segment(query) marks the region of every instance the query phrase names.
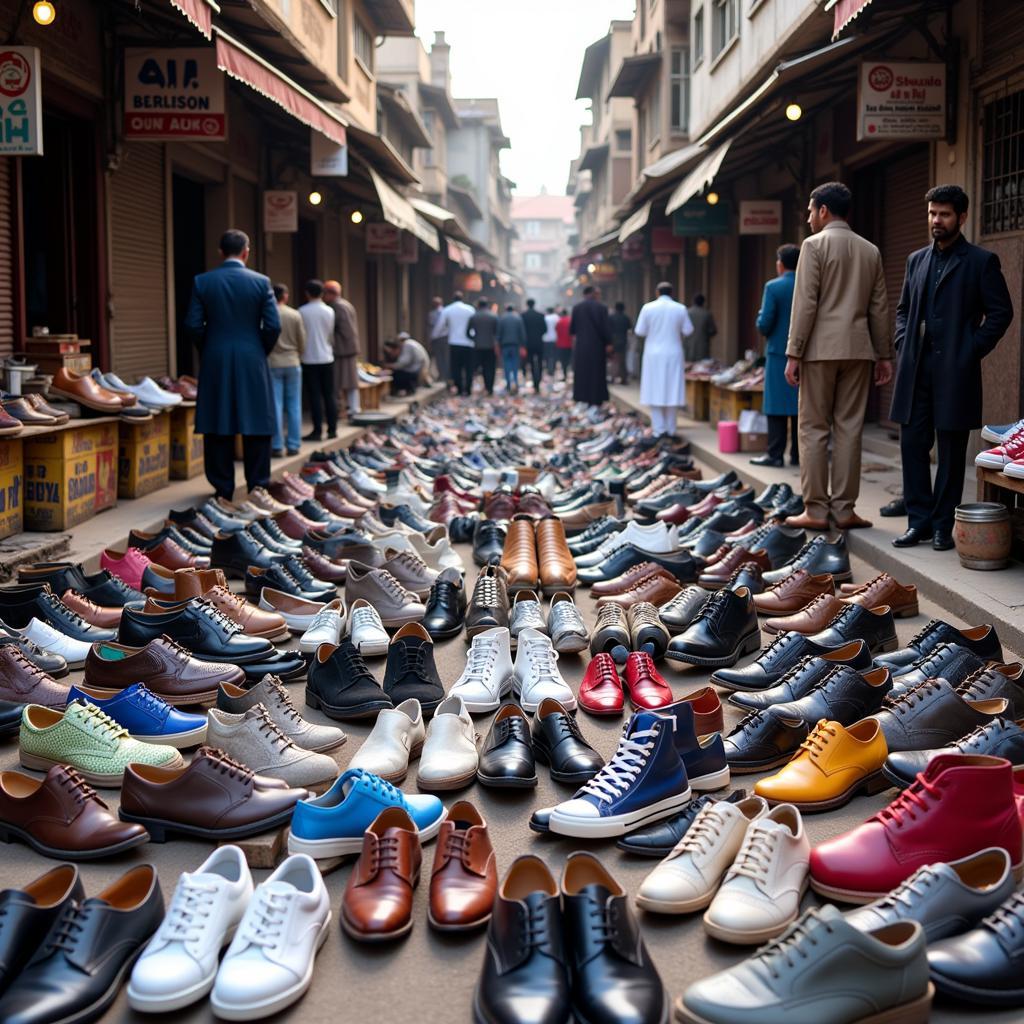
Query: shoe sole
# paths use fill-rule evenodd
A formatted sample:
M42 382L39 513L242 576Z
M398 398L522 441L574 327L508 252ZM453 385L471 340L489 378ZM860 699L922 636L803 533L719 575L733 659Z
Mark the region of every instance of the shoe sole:
M365 641L355 644L357 651L361 656L367 657L386 656L389 646L389 640L383 641Z
M505 789L531 789L537 787L539 779L536 774L529 778L507 777L496 777L486 775L478 771L476 777L480 784L488 788Z
M571 634L561 639L557 642L553 641L554 650L558 653L579 653L585 650L589 644L589 637L576 634Z
M306 853L315 860L331 859L344 856L357 855L361 852L363 844L363 835L315 840L309 840L296 837L290 830L287 841L289 854ZM443 809L441 815L435 820L417 833L421 844L428 842L436 837L447 816L447 811Z
M986 1006L997 1007L1019 1008L1024 1002L1024 989L995 992L989 989L981 989L946 978L932 968L931 975L935 988L941 994L954 997L965 1002Z
M202 744L206 736L207 726L205 721L200 727L181 733L166 735L158 735L150 736L146 735L132 734L132 738L141 742L169 746L179 749L185 749Z
M7 843L18 841L26 845L36 852L53 859L69 861L88 861L102 859L120 854L149 842L150 836L146 834L110 846L89 850L68 850L52 847L39 841L23 830L9 823L0 823L0 842Z
M208 829L174 821L133 814L119 810L120 820L141 824L146 827L154 843L165 843L169 836L189 836L215 842L223 842L236 840L267 832L286 825L290 822L294 808L290 806L287 810L257 822L222 830Z
M810 886L818 894L842 903L854 905L863 905L884 897L890 891L871 892L852 890L830 886L824 884L811 877ZM1024 876L1024 861L1012 866L1012 872L1015 880L1018 884Z
M445 792L464 788L472 783L477 777L477 770L475 766L471 771L441 779L430 779L424 780L418 773L416 783L418 789L425 792Z
M669 660L701 667L709 667L716 668L733 666L744 655L756 652L761 649L760 634L759 628L741 639L730 655L718 658L704 658L696 655L673 652L670 647L666 652L665 657Z
M722 769L702 776L688 777L691 789L697 792L710 792L725 788L729 785L731 778L731 767L727 765Z
M539 764L549 767L551 778L555 781L576 786L583 785L591 779L598 769L585 773L568 773L559 771L551 766L551 760L542 749L534 744L532 748L535 759Z
M488 924L492 915L490 911L483 917L473 921L468 921L463 923L451 924L447 924L439 922L434 918L428 907L427 917L428 925L435 930L448 933L471 932L475 931Z
M787 765L796 755L796 748L793 752L777 757L765 762L738 764L730 761L729 767L732 774L741 775L758 773Z
M844 806L857 795L875 795L894 785L882 768L873 773L860 780L837 796L824 801L805 801L767 797L763 797L771 807L786 803L792 804L804 813L813 813L833 810ZM899 782L898 788L905 789L908 783Z
M157 997L149 997L133 992L130 981L126 991L127 1000L132 1009L145 1013L161 1013L184 1009L206 996L212 989L216 979L218 963L209 976L190 988L171 996ZM221 948L228 946L235 929L231 929Z
M351 708L342 708L330 705L323 701L307 687L305 691L305 705L313 709L322 711L326 716L336 720L354 720L377 716L380 711L393 708L391 701L385 703L379 700L358 705Z
M644 809L627 814L601 819L576 819L559 816L557 808L553 810L550 819L550 831L556 834L580 838L611 838L626 834L627 832L670 816L688 803L692 795L689 785L684 792L657 802Z
M115 774L109 773L96 773L71 765L90 785L102 788L111 788L118 789L122 786L124 771ZM39 771L45 774L54 766L68 764L64 761L48 758L22 751L19 756L21 765L31 770ZM180 753L176 753L176 757L156 767L164 769L176 769L184 767L185 763Z
M1011 460L1000 457L989 456L985 453L981 453L975 457L975 465L979 467L1000 470L1004 468Z

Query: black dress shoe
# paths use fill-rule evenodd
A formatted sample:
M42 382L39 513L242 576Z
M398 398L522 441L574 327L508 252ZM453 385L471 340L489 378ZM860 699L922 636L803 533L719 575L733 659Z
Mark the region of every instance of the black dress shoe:
M507 531L498 521L487 519L480 519L474 528L472 549L474 562L479 566L494 565L501 561Z
M779 568L785 565L799 554L807 542L807 535L804 530L780 525L775 525L769 527L764 535L758 538L755 546L767 553L773 569ZM743 543L752 551L751 545L746 543L745 538L740 538L738 543Z
M789 719L776 714L770 709L766 711L755 711L744 717L734 730L724 738L726 759L732 772L738 774L754 773L781 766L789 762L796 753L809 733L808 725L800 719Z
M307 567L301 555L301 546L297 552L289 555L283 565L300 584L306 593L317 593L325 596L321 600L332 601L338 596L338 588L336 584L317 577Z
M264 587L272 588L296 597L325 603L334 600L337 596L337 588L333 585L321 586L314 590L308 590L285 564L273 564L266 568L252 566L247 569L245 575L245 592L250 599L257 603Z
M777 570L772 570L764 574L765 583L770 585L779 582L796 569L803 568L814 574L828 573L832 575L836 583L852 581L852 574L847 546L844 535L840 534L835 541L828 541L825 535L819 535L808 541L796 556L783 567Z
M465 617L466 638L470 639L478 633L494 627L509 627L509 601L507 587L507 575L500 565L487 565L478 575Z
M261 521L257 520L249 524L245 532L251 536L268 551L275 554L281 554L286 556L301 550L301 541L296 541L286 537L284 541L278 539L269 532Z
M164 903L155 868L148 864L133 868L93 898L67 900L62 911L33 958L7 990L3 998L3 1024L54 1024L59 1021L84 1022L96 1019L113 1003L141 948L157 930L164 916Z
M941 644L908 671L901 673L894 682L893 695L900 696L924 681L940 677L946 679L952 686L957 687L969 677L984 667L984 662L969 650L957 644Z
M817 685L802 697L795 700L774 705L770 711L787 719L801 719L811 731L819 720L836 721L847 727L878 711L891 690L892 682L890 673L885 669L873 669L862 673L847 666L839 665L834 667Z
M764 593L765 588L761 570L757 563L751 561L742 563L737 567L725 585L725 589L736 590L744 587L753 595Z
M243 529L246 524L246 520L229 515L212 500L208 500L199 509L200 513L221 532L230 533Z
M394 707L392 700L383 690L350 640L345 639L336 647L323 643L314 655L309 666L305 692L305 705L320 710L330 718L341 720L375 717L380 711Z
M764 710L781 703L799 700L809 693L836 667L836 663L821 657L810 655L803 658L784 674L776 685L766 690L746 692L738 691L731 694L728 699L729 703L742 708L746 711L757 710Z
M882 507L878 513L883 517L903 517L907 515L905 502L903 498L895 498Z
M669 660L697 666L714 667L734 665L741 656L758 650L760 646L760 633L756 610L750 592L745 589L733 590L724 589L714 593L701 608L690 626L670 642L666 655Z
M430 718L445 696L444 688L438 674L434 658L434 645L426 631L417 623L410 623L397 630L389 645L383 683L384 691L395 706L410 698L419 700L425 718Z
M707 805L721 801L736 803L746 798L748 792L744 789L739 789L725 797L711 794L704 794L692 800L677 814L671 817L644 827L619 839L616 844L619 849L642 856L662 858L668 855L679 841L683 838L701 810Z
M532 745L534 754L539 762L550 766L550 774L555 781L576 785L582 785L593 777L604 765L604 759L585 740L574 717L555 698L545 698L538 707L532 729Z
M562 875L563 924L572 977L572 1002L576 1020L596 1024L653 1024L667 1019L668 1001L664 986L647 950L627 895L597 858L590 854L577 852L569 856Z
M698 571L698 564L689 552L683 551L664 553L646 551L632 544L625 544L612 552L597 565L591 568L579 569L577 575L578 582L584 585L608 581L616 578L635 566L647 561L653 562L669 571L680 583L696 581Z
M812 641L824 647L833 648L857 639L865 640L872 654L895 650L898 644L894 619L890 607L868 609L859 605L848 605L834 617L822 631L809 637Z
M19 584L27 585L48 583L54 593L60 595L71 589L104 607L122 607L130 601L143 601L144 595L131 587L105 569L94 573L85 573L81 563L56 562L52 563L35 563L29 567L19 568Z
M474 1019L482 1024L517 1024L526 1020L532 1024L567 1024L572 1014L572 992L563 931L559 888L542 860L534 855L519 856L510 867L497 892L488 929L483 966L474 997Z
M752 465L779 468L784 467L784 460L780 458L776 458L766 454L753 457L749 460Z
M871 656L866 643L859 640L830 649L817 644L804 635L792 632L786 632L781 634L766 647L753 662L740 668L721 668L712 673L711 682L734 690L762 691L778 685L785 674L807 656L826 657L830 662L849 664L856 669L863 670L871 667Z
M935 551L944 551L953 549L955 545L952 535L948 530L935 530L932 540L932 546Z
M313 430L302 436L302 441L323 441L323 436L322 432Z
M28 964L54 924L70 903L82 901L86 895L76 866L62 863L20 889L7 889L0 893L0 995L4 992Z
M905 532L893 539L891 543L894 547L901 548L913 547L921 543L926 542L931 538L932 534L930 530L914 527L909 527Z
M908 670L942 643L956 644L968 649L985 661L1003 662L1003 651L994 626L985 624L961 630L941 620L932 619L911 640L907 647L875 657L875 664L888 666L896 677Z
M509 703L502 706L496 715L481 751L477 777L482 785L497 788L534 788L537 784L536 760L531 746L529 722L521 708L516 704Z
M611 516L606 516L589 525L586 530L567 541L570 552L574 558L590 553L595 550L609 534L620 532L626 525L623 521Z
M210 555L210 567L220 569L230 578L245 578L246 570L251 566L265 569L273 565L284 561L286 555L269 551L248 531L244 529L230 533L220 533L213 540Z
M734 470L730 470L710 480L697 481L693 483L694 488L706 494L718 490L723 487L731 486L738 483L739 478Z
M452 543L471 543L476 526L480 519L479 514L472 513L464 516L455 516L448 522L448 536Z
M442 570L432 585L426 603L426 611L421 623L433 639L443 639L457 635L462 629L467 608L466 588L460 570L453 568Z
M1020 664L1006 665L993 664L977 671L959 684L956 688L961 695L970 700L1005 699L1008 703L1006 717L1016 721L1024 718L1024 687L1021 683L1024 669Z
M39 618L67 636L89 643L110 641L116 639L117 633L113 630L100 628L92 625L67 606L51 589L49 585L33 583L0 588L0 619L9 626L19 629L25 628L33 618Z

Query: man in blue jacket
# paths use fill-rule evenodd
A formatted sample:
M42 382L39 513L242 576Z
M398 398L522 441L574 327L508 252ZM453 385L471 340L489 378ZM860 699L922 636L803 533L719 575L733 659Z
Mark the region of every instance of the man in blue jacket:
M199 349L201 360L195 424L196 432L204 435L204 465L206 476L218 496L232 500L235 488L234 451L235 435L243 435L243 460L247 489L269 484L275 416L271 378L266 357L276 343L282 327L269 278L245 268L250 252L248 235L232 228L222 235L219 245L224 261L218 268L195 276L184 327Z
M778 276L765 284L761 308L756 321L757 330L766 337L766 357L764 403L763 409L768 422L768 448L766 453L750 460L752 464L777 467L783 466L787 437L787 423L790 431L790 465L799 465L797 421L798 407L798 389L790 385L785 378L786 350L799 247L793 244L783 244L777 251L776 268Z
M526 346L526 333L522 319L511 303L505 306L505 312L499 320L497 330L497 340L500 347L507 394L518 392L518 381L520 350Z

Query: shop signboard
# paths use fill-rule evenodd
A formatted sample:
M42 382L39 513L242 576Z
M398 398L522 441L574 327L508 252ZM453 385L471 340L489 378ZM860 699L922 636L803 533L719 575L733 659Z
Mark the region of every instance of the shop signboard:
M778 200L744 200L740 202L739 217L739 235L765 235L780 234L782 227L782 203Z
M40 55L38 47L9 46L0 48L0 155L43 156Z
M731 208L729 203L722 201L714 205L710 204L703 197L695 197L672 213L672 231L676 236L687 237L702 237L728 234L731 229Z
M386 222L371 222L366 224L366 254L389 255L398 255L401 251L401 228Z
M263 192L263 231L270 233L295 233L298 229L298 193L293 190L269 190Z
M626 239L620 246L620 256L623 261L634 261L641 260L646 256L645 239L643 233L638 233Z
M651 251L655 256L677 254L683 252L683 241L670 227L654 227L651 232Z
M217 66L215 49L211 48L127 48L124 53L124 136L134 140L223 141L227 138L224 75Z
M349 169L348 149L347 145L340 145L328 138L319 130L310 128L311 161L310 175L318 177L348 177Z
M408 232L401 232L400 247L397 257L397 262L401 264L414 264L418 262L418 242L416 236Z
M944 63L867 60L861 62L858 83L858 106L857 141L868 141L879 139L932 139L945 137L946 131L946 93L947 69Z

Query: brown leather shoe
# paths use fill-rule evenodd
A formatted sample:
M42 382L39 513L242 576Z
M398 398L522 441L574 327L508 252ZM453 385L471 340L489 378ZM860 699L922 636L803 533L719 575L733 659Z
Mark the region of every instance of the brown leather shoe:
M509 523L500 564L508 576L508 591L512 593L526 589L536 589L539 577L536 534L534 520L526 515L515 515Z
M268 492L277 500L283 504L294 507L306 499L307 495L301 493L294 489L286 481L272 481L267 487Z
M836 527L841 530L873 528L873 523L860 516L855 512L852 512L849 517L841 521L836 520Z
M698 582L700 586L711 589L718 589L725 586L729 581L734 571L745 563L750 562L755 563L762 572L767 571L771 568L771 561L767 552L761 548L751 551L741 544L737 544L722 559L708 565L700 576Z
M313 576L328 583L343 584L347 576L347 563L329 558L312 548L304 545L301 557L304 565Z
M593 522L607 515L614 515L616 506L614 501L607 501L590 504L569 512L560 517L566 531L577 532L584 530Z
M711 686L706 686L680 699L692 705L694 715L695 731L698 736L708 735L717 732L724 732L724 718L722 706L718 692Z
M418 883L422 856L417 827L403 808L392 806L382 811L364 833L362 850L349 878L341 903L341 924L346 933L354 939L365 941L386 941L407 934L412 928L412 914L415 889Z
M475 807L469 801L459 801L451 807L438 835L431 875L428 911L428 922L433 928L444 931L461 931L474 929L486 923L490 918L498 883L495 854L489 836L486 823Z
M69 589L63 593L61 598L65 604L87 622L97 627L107 629L117 629L120 623L123 607L109 607L101 606L74 591Z
M775 634L791 631L810 636L825 629L828 624L845 606L843 602L832 594L822 593L809 602L803 609L791 615L773 618L762 624L762 628L766 633Z
M264 487L255 487L249 494L248 499L255 507L265 510L268 515L273 515L289 511L289 506L276 500Z
M310 795L305 789L260 785L267 781L210 747L201 747L188 766L181 768L157 768L141 764L130 764L125 770L121 794L120 812L122 819L145 826L154 842L163 842L172 834L187 835L220 842L242 838L282 827L289 822L296 803Z
M92 410L118 416L122 409L136 404L137 398L132 394L120 395L100 386L88 373L82 374L60 367L54 375L50 388L53 394L70 400Z
M260 637L274 641L287 639L289 632L284 618L276 613L260 609L229 589L223 571L219 569L193 569L187 568L174 571L175 591L173 595L166 595L147 590L147 595L157 603L155 610L164 610L163 604L185 602L195 597L204 597L240 627L249 636Z
M657 607L665 603L681 591L682 587L674 578L657 575L651 575L634 584L631 588L620 594L609 595L598 599L598 606L614 603L626 608L643 601L649 602Z
M842 584L840 591L841 599L848 603L870 608L888 604L895 617L912 617L919 614L917 586L901 584L887 573L883 572L867 583L862 585Z
M52 418L56 425L62 425L68 423L70 418L69 413L61 411L47 403L41 395L33 393L24 396L25 400L29 402L37 412L39 412Z
M65 765L53 765L41 781L13 770L0 772L0 839L7 843L16 838L38 852L49 857L79 861L113 855L146 843L150 837L141 825L119 821L79 773Z
M0 700L23 704L37 704L50 708L61 708L65 706L70 686L58 682L31 662L14 643L0 644Z
M787 517L784 524L793 528L799 528L808 530L825 532L830 530L830 525L827 519L816 519L806 512L800 513L802 514Z
M93 644L86 658L83 681L89 687L106 697L115 696L133 683L142 680L151 691L173 706L215 701L219 684L225 682L241 685L246 677L243 669L238 666L195 659L186 650L165 636L152 641L142 649L111 642Z
M691 515L686 506L680 503L675 503L660 511L656 515L656 520L671 524L680 525L687 521Z
M25 397L10 397L4 400L4 409L8 414L27 426L53 426L57 423L54 418L38 411Z
M155 546L143 550L143 554L153 562L173 571L182 568L204 568L209 567L210 561L209 557L192 555L174 541L168 537L163 539Z
M12 436L21 433L25 426L17 419L9 414L1 403L0 406L0 436Z
M596 583L589 588L589 594L593 599L623 593L635 584L652 575L658 575L663 576L667 579L673 579L671 572L657 563L645 560L613 579Z
M321 524L304 516L295 509L289 509L273 516L274 521L285 535L294 540L303 540L308 530L316 530Z
M339 518L356 519L363 515L367 510L362 506L356 506L346 501L335 488L323 485L316 485L315 499L328 511Z
M544 594L548 596L561 592L573 592L577 584L577 567L568 546L563 522L557 517L549 515L539 520L536 526L536 541L540 583Z
M765 616L778 616L794 614L799 611L820 594L835 594L835 583L831 574L812 574L805 569L798 569L763 593L754 595L753 599L758 613Z

